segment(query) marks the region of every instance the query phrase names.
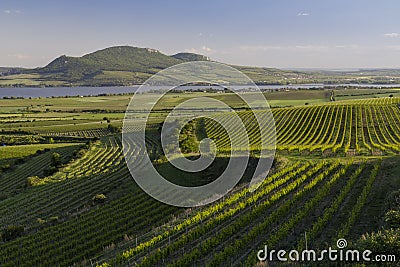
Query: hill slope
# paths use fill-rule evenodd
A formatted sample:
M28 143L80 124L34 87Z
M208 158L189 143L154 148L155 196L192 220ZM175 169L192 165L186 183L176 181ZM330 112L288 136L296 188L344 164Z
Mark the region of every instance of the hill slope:
M25 74L39 74L41 80L47 82L43 85L59 84L60 82L66 85L105 86L126 85L139 84L143 82L152 75L161 70L180 63L194 61L210 61L209 57L197 54L184 52L168 56L155 49L124 46L117 46L103 49L80 57L72 57L64 55L57 58L44 67L40 68L22 71ZM233 66L242 71L259 84L287 84L286 80L296 81L300 78L306 78L309 83L312 75L296 71L287 71L270 68L265 68Z
M79 57L71 57L63 55L50 63L47 66L29 71L38 73L52 79L67 81L74 83L81 82L86 83L95 82L93 83L103 82L108 79L112 83L122 84L140 82L148 75L156 73L162 69L187 61L184 57L173 57L163 54L157 50L148 48L143 48L124 46L117 46L104 49ZM192 54L192 60L205 60L204 56Z
M170 56L172 57L179 60L188 61L209 61L210 59L210 58L203 55L196 54L192 53L188 53L184 52L186 53L178 53L174 55Z
M106 48L80 57L72 57L64 55L57 58L44 67L34 69L0 68L0 87L21 86L119 86L141 84L152 75L161 70L180 63L192 61L210 61L207 56L190 53L179 53L170 56L166 55L155 49L124 46ZM317 83L335 84L340 83L400 83L399 70L379 70L342 72L334 71L301 71L243 66L232 66L247 75L258 84L277 84L281 85L292 84Z

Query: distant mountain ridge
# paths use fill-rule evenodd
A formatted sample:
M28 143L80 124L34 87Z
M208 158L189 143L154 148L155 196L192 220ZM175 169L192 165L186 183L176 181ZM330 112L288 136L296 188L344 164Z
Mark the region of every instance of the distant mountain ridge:
M57 58L44 67L26 71L29 73L38 73L57 80L62 80L74 82L84 81L89 79L93 79L97 76L101 76L106 72L122 72L135 73L142 77L146 74L153 74L161 70L180 63L197 60L209 60L209 58L204 56L191 53L180 53L170 56L164 54L157 50L149 48L144 48L125 46L117 46L103 49L80 57L72 57L64 55ZM135 81L133 77L130 78L126 77L126 80ZM141 82L142 79L136 78L137 82Z
M183 53L178 53L174 55L170 56L176 59L182 60L185 61L208 61L212 60L208 57L203 55L195 54L196 53L181 52Z
M129 86L143 83L150 77L161 70L180 63L195 61L210 61L209 57L203 55L185 52L169 55L164 54L155 49L126 46L116 46L99 50L80 57L74 57L63 55L55 59L44 67L32 69L10 68L0 68L0 86L4 87L39 86L43 87L50 86ZM232 66L247 75L257 84L279 85L313 83L335 84L340 83L400 83L399 70L344 71L337 72L317 70L313 71L299 70L284 70L273 68L241 66Z
M102 86L126 85L139 84L143 82L152 75L163 69L167 68L180 63L195 61L211 61L209 57L195 53L183 52L169 56L162 53L158 50L150 48L143 48L127 46L116 46L99 50L95 52L87 54L81 57L72 57L64 55L57 58L44 67L22 71L23 73L30 74L39 74L44 80L52 80L73 85ZM281 79L280 83L288 78L295 78L301 76L306 77L308 74L292 71L286 71L270 68L259 68L253 67L233 66L243 71L260 83L274 83L277 77Z

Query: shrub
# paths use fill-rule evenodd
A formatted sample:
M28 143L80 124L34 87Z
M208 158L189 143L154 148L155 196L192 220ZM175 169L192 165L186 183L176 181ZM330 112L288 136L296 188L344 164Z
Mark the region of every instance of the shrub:
M37 185L41 180L38 176L30 176L32 177L28 177L26 182L26 186L28 187Z
M99 194L95 195L92 199L93 203L95 204L100 203L104 203L106 201L107 197L103 194Z
M75 152L74 153L74 157L77 158L81 158L85 155L86 151L85 149L81 149Z
M44 170L43 171L44 176L50 176L58 171L58 168L57 168L53 166L51 166L51 167Z
M62 163L61 159L61 155L58 153L53 153L51 157L51 166L58 168L61 167Z
M37 222L42 225L46 223L47 221L43 219L39 218L38 217Z
M111 133L116 133L120 132L120 128L112 125L110 123L107 128L108 128L108 131L109 129Z
M391 210L385 214L385 221L388 225L389 227L396 228L400 228L400 211L396 210Z
M370 233L364 234L361 238L354 246L360 250L365 250L367 249L373 251L374 253L389 254L393 254L398 255L400 252L400 229L391 229L389 230L383 230L376 233Z

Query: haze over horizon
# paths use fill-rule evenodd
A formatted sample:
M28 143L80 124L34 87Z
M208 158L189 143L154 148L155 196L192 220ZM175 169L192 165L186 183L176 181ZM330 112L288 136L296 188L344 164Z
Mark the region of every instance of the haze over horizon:
M338 0L316 1L309 0L299 1L284 0L280 1L232 1L224 0L193 2L173 0L166 3L158 0L142 2L117 0L118 1L39 1L5 0L0 3L0 21L3 35L0 52L0 66L23 67L42 67L60 55L79 56L104 48L117 45L126 45L153 48L169 55L181 52L191 52L206 55L214 60L230 64L282 68L324 68L333 69L366 68L400 68L400 18L397 13L400 8L400 2L394 0L378 1L350 1Z

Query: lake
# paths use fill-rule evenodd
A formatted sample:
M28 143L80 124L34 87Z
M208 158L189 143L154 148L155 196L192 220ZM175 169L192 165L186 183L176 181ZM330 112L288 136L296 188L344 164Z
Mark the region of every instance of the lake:
M58 97L63 96L87 96L103 94L112 94L133 93L137 90L138 86L133 86L129 87L54 87L40 88L28 87L6 88L0 88L0 98L7 97L21 97L25 98L50 97L54 96ZM304 84L302 85L263 85L257 86L261 89L275 90L284 88L291 89L323 88L324 84ZM400 84L377 84L373 85L367 84L338 84L337 86L351 86L363 88L368 87L381 88L391 88L393 87L400 88ZM181 89L204 89L209 88L209 86L182 86ZM249 86L234 86L235 89L249 89ZM166 88L154 86L153 89L156 90Z
M79 95L82 96L86 96L104 94L110 94L133 93L138 87L49 87L45 88L23 87L18 87L16 88L0 88L0 98L7 97L21 97L28 98L30 97L35 98L39 97L66 96L75 96Z

